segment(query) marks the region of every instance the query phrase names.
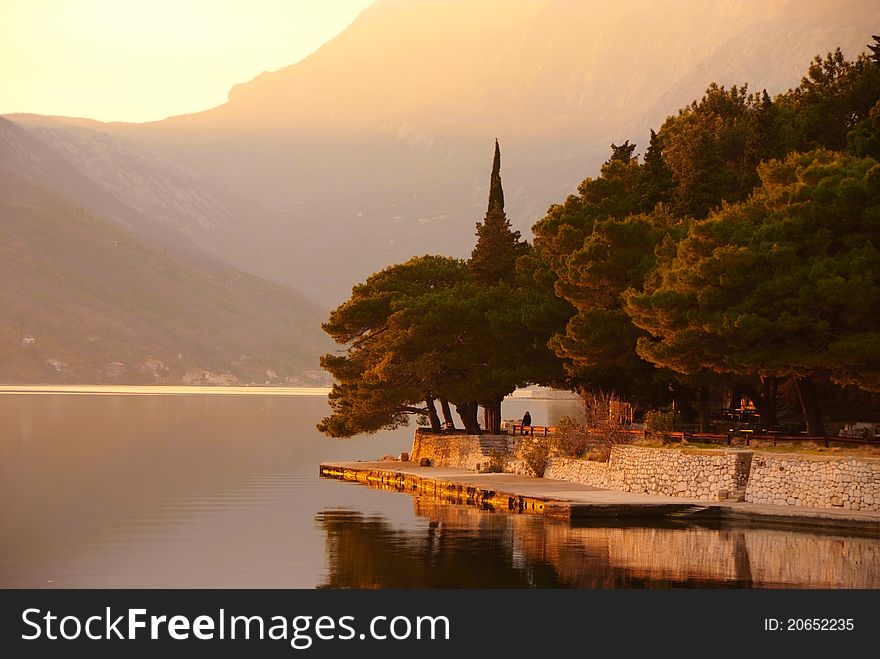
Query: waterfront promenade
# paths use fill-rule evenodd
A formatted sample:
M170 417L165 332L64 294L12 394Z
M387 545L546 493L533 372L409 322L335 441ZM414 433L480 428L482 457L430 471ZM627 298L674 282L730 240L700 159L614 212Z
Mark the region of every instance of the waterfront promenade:
M479 473L463 469L444 467L424 467L409 462L328 462L320 465L321 476L443 499L455 503L474 505L485 509L538 514L580 521L599 520L674 520L713 521L769 524L816 528L846 528L880 535L880 512L751 503L726 500L714 502L701 499L642 494L606 489L559 480L506 473Z

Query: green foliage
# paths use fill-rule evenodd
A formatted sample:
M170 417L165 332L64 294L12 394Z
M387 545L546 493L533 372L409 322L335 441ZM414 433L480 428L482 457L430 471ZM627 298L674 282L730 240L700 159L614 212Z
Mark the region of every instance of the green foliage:
M655 410L650 410L645 413L645 427L652 435L656 435L661 438L664 443L669 440L669 434L674 431L675 413L671 411Z
M876 339L865 321L874 311L874 250L877 245L871 166L850 161L831 162L826 155L791 156L786 165L760 165L818 147L876 158L880 152L880 70L874 57L846 61L839 51L815 59L798 87L773 99L766 93L751 94L745 85L726 88L711 84L703 97L670 118L652 135L641 165L628 141L616 146L596 179L586 179L563 204L553 206L534 227L536 251L556 278L555 291L577 310L550 342L577 383L614 390L655 406L671 389L676 398L693 386L718 386L720 377L776 378L790 374L831 373L835 381L877 387ZM804 395L809 398L810 384L799 378Z
M762 114L770 111L765 107L763 97L749 94L746 86L726 88L712 83L699 103L695 101L676 116L666 120L658 135L663 144L663 160L671 171L674 184L671 194L674 213L679 216L703 217L724 200L733 201L745 198L758 181L755 169L762 154L754 149L752 137Z
M546 437L526 435L521 439L517 454L519 458L523 460L531 473L538 478L543 477L551 454L551 439Z
M645 153L643 165L640 171L638 186L640 204L643 209L652 209L659 203L667 203L671 201L674 184L673 172L667 164L663 156L663 148L659 137L655 131L651 128L649 145Z
M588 429L583 420L572 416L567 416L560 419L556 425L556 432L553 438L554 449L560 454L564 456L577 457L584 455L588 449L590 444L589 438Z
M636 160L638 156L634 154L636 148L636 144L630 144L628 139L624 143L619 146L613 143L611 144L612 154L608 162L617 161L627 164L631 161Z
M448 399L466 413L480 403L499 420L501 398L520 383L560 383L614 391L654 407L672 396L688 398L693 387L718 386L724 376L771 382L792 375L805 409L816 393L808 376L828 374L835 382L880 390L880 337L875 326L880 313L880 234L880 69L875 56L846 61L839 51L815 59L798 87L773 99L766 93L750 93L745 85L728 88L711 84L704 95L653 131L642 164L629 140L613 148L598 177L584 180L575 194L553 207L534 225L534 249L524 242L505 217L497 140L486 217L477 227L477 243L468 263L430 256L385 270L354 289L352 299L334 312L324 329L348 349L345 356L325 356L322 363L340 380L330 400L335 413L321 425L326 432L343 435L398 425L420 400ZM542 472L544 446L534 446L534 472ZM807 424L817 429L817 414Z
M872 38L875 42L873 44L869 44L868 47L872 54L871 59L875 65L880 66L880 36L876 35L873 35Z
M435 397L455 404L468 431L479 432L471 416L478 402L488 409L487 430L498 431L501 400L516 388L530 382L553 383L564 377L559 361L547 346L549 336L570 312L565 303L555 298L546 269L504 219L502 231L489 221L503 215L503 193L500 186L500 154L497 144L487 219L470 263L439 256L422 256L372 275L366 282L354 287L351 298L335 310L323 327L339 344L346 346L345 355L325 355L320 363L337 379L330 396L332 414L318 426L321 431L337 438L405 425L408 415L431 413Z
M325 355L320 362L337 380L329 399L333 413L319 424L319 430L337 438L403 425L410 414L432 413L433 400L438 397L456 405L468 431L479 432L472 416L478 402L486 406L489 431L498 431L501 400L518 386L531 382L550 383L563 378L560 362L546 345L551 334L570 313L567 305L553 296L552 279L542 261L533 257L529 246L511 228L503 212L504 201L500 175L500 150L496 140L488 209L485 222L477 225L478 240L470 262L439 256L423 256L378 272L353 289L352 298L336 309L323 327L339 344L346 346L345 355Z
M871 110L880 98L880 68L864 54L853 61L846 60L839 49L823 58L817 56L811 64L799 87L779 98L780 113L778 129L783 138L786 153L793 150L806 151L818 147L836 150L846 149L849 133L868 116Z
M853 155L860 156L868 156L880 161L880 101L878 101L870 111L867 117L859 122L847 136L847 151Z
M477 321L463 302L463 288L469 283L466 267L462 260L426 255L386 269L369 277L365 283L355 286L351 298L332 312L328 321L322 327L338 344L347 346L345 355L324 354L320 364L337 379L330 396L330 406L334 413L318 426L321 431L335 437L343 437L406 424L408 414L424 414L427 409L415 406L433 396L442 387L453 391L470 364L462 364L473 358L471 351L452 351L458 361L452 364L446 356L459 341L460 324Z
M564 456L579 457L587 456L590 460L607 461L610 457L611 447L616 444L630 443L631 439L624 425L624 420L619 412L623 403L617 395L600 391L581 390L581 405L577 415L565 417L557 424L557 431L553 438L552 446L555 452Z
M493 167L490 182L490 192L487 212L484 221L476 224L477 241L469 262L469 266L477 281L488 286L494 286L502 282L511 282L515 276L517 258L528 250L528 245L521 240L519 231L513 231L504 211L504 197L500 174L501 160L499 144L496 139Z
M688 374L706 368L721 372L778 376L829 373L836 382L880 390L880 333L875 322L880 315L880 251L880 166L871 158L860 159L820 149L805 154L795 153L782 161L772 161L760 167L762 185L747 202L727 206L692 226L675 251L662 259L641 292L634 289L625 294L626 307L636 325L648 331L653 338L639 339L638 352L651 361Z
M661 204L651 213L631 214L632 210L639 208L639 196L635 187L639 180L638 162L609 161L603 168L603 177L594 181L588 180L581 184L579 198L570 198L564 207L552 207L547 217L535 226L536 244L543 248L557 278L555 292L575 308L576 312L568 321L564 331L553 337L549 345L566 363L570 375L583 385L598 389L611 389L637 397L652 396L655 369L636 354L635 347L641 331L634 327L623 309L620 296L627 289L639 286L653 265L655 249L665 240L683 232L683 225L672 217ZM606 213L608 194L626 194L617 209L625 213L622 217ZM577 247L571 236L576 222L580 229Z

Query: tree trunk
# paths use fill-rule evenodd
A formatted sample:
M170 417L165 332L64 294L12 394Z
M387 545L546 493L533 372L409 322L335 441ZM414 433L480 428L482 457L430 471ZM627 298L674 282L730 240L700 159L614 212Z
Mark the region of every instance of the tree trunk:
M694 413L691 401L693 391L689 387L676 386L672 393L672 398L675 410L679 413L681 421L685 423L689 423L693 421Z
M777 424L777 392L779 380L776 376L761 376L761 387L760 391L750 386L742 386L742 391L751 399L755 406L756 410L760 416L762 424L765 429L773 429Z
M456 405L456 410L460 417L464 426L465 430L468 434L476 435L483 434L477 421L478 405L476 401L468 401L468 402Z
M774 429L777 425L777 394L779 378L772 376L766 376L761 378L762 382L761 399L762 397L762 409L758 410L761 415L763 425L765 429Z
M484 410L484 427L486 432L490 434L500 434L501 430L501 408L502 398L485 400L481 402Z
M436 433L440 433L442 429L440 420L436 410L434 399L431 395L426 395L426 405L429 419L432 431Z
M801 377L795 376L794 379L801 405L806 426L807 434L811 436L825 436L825 431L821 416L821 412L815 387L811 379L807 377Z
M699 426L701 434L709 432L710 424L710 393L708 387L702 385L699 390Z
M501 434L501 425L503 420L502 415L502 409L503 397L498 397L494 403L495 407L495 418L496 422L492 432L495 434Z
M448 400L441 397L440 400L442 413L445 424L445 428L448 430L455 430L455 424Z

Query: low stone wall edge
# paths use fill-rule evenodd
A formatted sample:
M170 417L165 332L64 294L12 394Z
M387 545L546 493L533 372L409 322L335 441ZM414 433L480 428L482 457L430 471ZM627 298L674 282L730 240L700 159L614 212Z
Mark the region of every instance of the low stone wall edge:
M836 507L863 511L880 510L880 460L841 456L783 455L739 449L690 449L656 448L627 445L613 445L608 463L554 456L548 460L544 477L592 486L631 492L714 500L731 499L759 503L816 507ZM529 473L528 467L517 455L521 438L514 435L476 435L427 433L417 429L410 458L416 462L427 457L433 465L473 470L502 469L509 473Z

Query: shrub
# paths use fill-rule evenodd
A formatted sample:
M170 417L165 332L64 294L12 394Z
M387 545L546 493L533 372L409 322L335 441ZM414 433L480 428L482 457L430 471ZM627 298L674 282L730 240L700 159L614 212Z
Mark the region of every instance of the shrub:
M660 437L665 444L670 441L669 434L673 431L674 425L675 415L673 411L651 410L645 414L645 424L646 428L652 435L656 435Z
M553 448L556 453L566 456L583 457L594 460L608 461L613 444L631 443L631 438L626 428L627 421L631 418L631 407L615 394L581 390L581 407L577 416L563 418L558 424Z
M554 452L564 456L580 457L585 454L590 447L591 443L585 420L570 416L562 418L557 424L552 446Z
M518 455L526 464L532 474L538 477L543 477L551 452L551 439L543 437L526 435L522 439L518 451Z
M602 462L608 462L610 458L610 452L611 454L610 446L602 446L589 450L585 456L585 459L589 461Z

